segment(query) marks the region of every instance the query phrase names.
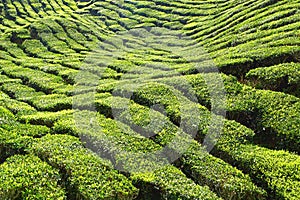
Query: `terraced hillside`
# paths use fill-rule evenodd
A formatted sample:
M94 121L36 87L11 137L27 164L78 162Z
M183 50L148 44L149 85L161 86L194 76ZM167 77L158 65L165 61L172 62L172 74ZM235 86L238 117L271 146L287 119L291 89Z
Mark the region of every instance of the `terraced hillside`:
M244 1L228 0L126 0L122 1L104 0L1 0L0 9L0 199L85 199L217 199L232 200L277 199L296 200L300 199L300 33L300 0L248 0Z

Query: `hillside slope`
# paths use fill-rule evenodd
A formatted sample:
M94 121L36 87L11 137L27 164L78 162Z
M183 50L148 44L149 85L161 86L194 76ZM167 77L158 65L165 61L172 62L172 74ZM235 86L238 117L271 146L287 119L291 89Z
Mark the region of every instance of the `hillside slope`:
M300 78L300 0L249 0L245 1L227 0L152 0L126 0L122 1L104 0L79 1L67 0L1 0L0 9L0 199L201 199L261 199L300 200Z

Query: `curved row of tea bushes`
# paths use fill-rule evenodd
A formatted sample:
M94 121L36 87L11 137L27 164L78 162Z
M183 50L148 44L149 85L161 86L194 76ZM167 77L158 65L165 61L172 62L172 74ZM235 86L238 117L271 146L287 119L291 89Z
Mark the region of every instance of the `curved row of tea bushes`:
M300 68L300 64L298 63L283 63L285 64L280 64L275 66L258 68L251 70L246 74L246 78L250 85L252 85L256 88L261 89L281 91L292 94L298 96L300 95L299 90L299 86L300 82L299 78Z
M130 177L133 182L140 190L140 195L141 199L149 200L152 199L198 199L208 199L215 200L215 199L222 200L217 195L212 193L207 186L201 186L197 185L191 180L187 178L180 170L175 167L171 165L165 165L152 172L148 173L133 173Z
M152 19L151 23L160 26L165 26L162 24L174 23L169 27L173 27L192 29L189 34L194 38L198 40L200 44L207 48L214 60L223 72L230 73L240 76L244 75L250 68L262 65L270 65L282 62L279 57L291 61L296 61L299 50L298 46L299 42L296 31L298 26L297 21L299 15L297 11L299 3L283 1L278 2L261 0L260 2L255 1L239 3L233 1L226 3L226 7L216 5L210 6L209 12L212 16L207 16L207 10L204 5L198 9L191 9L187 12L180 7L185 7L186 2L178 3L165 3L158 1L149 3L144 1L140 2L131 1L118 5L111 2L103 2L102 8L115 11L125 7L134 13L124 13L125 17L140 16L146 16ZM167 9L162 5L171 4L173 5ZM197 15L198 12L205 16L197 17L190 16ZM118 21L121 17L117 14L114 20ZM88 8L88 10L93 14L93 6ZM99 5L95 3L94 10ZM180 11L185 16L180 16ZM170 14L170 10L174 11ZM101 15L101 11L97 14ZM208 5L208 2L203 3Z
M50 112L37 112L32 114L20 116L20 117L17 119L23 123L29 123L35 125L43 125L48 127L52 127L55 122L62 118L69 118L73 115L74 111L75 110L62 110L64 111Z
M18 78L22 79L23 82L26 83L31 86L46 93L47 94L51 93L52 91L53 90L62 86L65 84L62 78L57 76L40 71L35 70L28 68L24 68L11 63L11 65L1 66L1 71L6 75L12 78Z
M199 37L206 37L206 40L200 41L198 42L202 43L206 43L213 44L220 47L218 49L229 47L231 47L251 41L250 37L256 34L257 38L262 38L266 36L263 31L264 30L271 24L275 22L281 22L284 17L296 16L295 11L298 5L294 2L290 4L286 4L286 1L274 2L270 2L270 4L265 6L261 5L267 1L263 1L265 0L257 2L257 1L244 2L244 4L236 4L233 9L228 10L222 13L213 20L211 19L200 22L203 26L199 26L198 28L200 32L195 29L192 31ZM278 28L270 26L268 31ZM262 30L261 32L254 32L255 28ZM235 32L236 36L230 39L229 38L230 34L232 36ZM247 33L244 38L240 37L243 33ZM229 13L232 17L226 17ZM221 42L223 45L221 46Z
M2 90L14 98L15 98L20 101L23 101L33 106L38 110L45 111L56 111L73 108L72 107L72 99L62 94L52 94L46 95L42 92L37 92L32 88L22 84L8 83L9 84L4 84L1 86L1 90Z
M0 96L1 94L0 101L0 105L6 108L11 111L11 112L17 116L28 115L28 114L32 114L38 111L34 108L28 104L27 103L18 101L14 99L12 99L5 93L1 91L0 92Z
M57 174L60 183L67 191L62 193L68 196L76 197L78 199L93 199L98 198L102 199L108 197L122 199L132 199L137 196L137 191L126 178L116 172L110 170L111 166L105 161L101 161L98 156L83 148L77 138L70 138L70 136L52 136L48 135L34 141L31 137L40 137L49 132L49 129L43 126L19 124L11 113L3 108L0 113L4 116L0 117L3 119L1 127L7 129L1 132L1 161L6 158L19 153L23 154L28 152L32 152L50 163L53 167L58 168L61 175ZM61 192L57 189L49 178L42 176L38 173L44 173L42 165L35 162L36 168L32 166L31 162L28 158L26 165L21 165L25 168L20 168L12 166L15 172L9 172L13 174L16 173L15 178L19 173L20 179L20 183L15 181L9 176L3 175L9 179L3 181L0 191L1 196L5 199L18 198L28 198L37 199L44 198L51 199L60 199ZM30 177L25 174L26 170L30 170ZM99 174L102 165L104 164L102 175ZM40 180L49 181L45 186ZM6 165L3 164L4 169L3 173L6 173ZM32 170L38 170L35 175ZM51 171L48 171L47 176L50 176ZM33 181L38 181L42 184L37 184ZM14 156L6 160L13 160ZM52 192L47 194L48 188ZM100 180L104 183L99 185ZM85 160L86 164L81 165ZM92 166L91 161L95 161ZM41 177L45 177L45 179L40 179ZM97 181L94 177L98 177ZM14 181L13 185L10 181ZM105 189L102 185L106 185ZM25 158L19 158L24 160Z
M61 177L58 170L53 168L45 162L44 162L37 157L32 155L16 155L9 158L3 163L0 166L0 179L1 183L0 188L0 199L41 199L62 200L66 199L66 193L63 188L59 184L61 180Z
M272 148L281 148L299 152L299 137L298 130L300 117L297 111L299 108L299 99L293 96L279 92L275 92L266 90L253 89L238 82L234 77L225 75L217 76L212 73L205 74L201 74L182 76L171 78L156 79L156 81L179 88L180 89L184 88L187 97L197 97L197 102L205 106L210 110L212 106L217 111L219 109L226 109L228 119L233 119L255 130L256 134L256 141L260 143L266 143ZM216 94L222 95L226 94L223 99L227 101L222 106L222 101L211 100L212 91L217 92ZM118 84L104 84L98 86L99 89L111 91L111 88L118 86ZM212 84L212 82L207 80L216 80L222 79L224 86L221 85L217 82Z
M30 100L36 109L42 111L59 111L72 108L72 98L67 96L63 94L51 94L49 95L44 95L35 97Z
M18 124L15 117L10 111L5 108L1 106L0 109L0 115L1 119L0 128L0 162L2 162L7 158L15 154L24 152L28 145L28 142L30 142L30 138L20 136L23 135L23 134L26 136L26 132L25 135L21 130L21 134L21 135L17 133L19 132L17 123ZM16 130L12 130L10 129L15 129ZM5 129L9 129L9 131L7 130Z
M55 58L57 55L48 51L47 47L44 46L40 41L41 40L31 39L29 40L25 40L22 44L23 47L25 52L29 55L33 57L37 57L47 59Z
M228 110L228 117L241 122L252 128L257 132L258 142L265 144L271 148L286 149L300 153L299 146L300 138L299 134L300 118L299 114L300 106L299 99L293 96L284 93L254 89L244 86L243 90L235 96L230 97L227 104Z
M272 65L284 62L299 62L299 1L252 0L243 2L233 1L191 1L187 0L171 1L162 0L113 2L109 0L101 1L77 2L70 0L34 0L16 1L9 0L0 2L0 58L1 72L7 76L0 75L0 105L7 109L0 108L0 112L12 119L8 125L1 121L0 140L1 163L17 154L36 153L58 170L62 179L59 183L65 191L65 197L83 199L99 198L150 199L217 199L216 193L226 199L265 199L264 191L256 187L251 181L267 190L269 199L299 199L299 156L283 151L272 150L248 143L247 139L273 149L277 148L298 151L299 107L298 98L281 93L256 90L238 83L233 77L222 76L228 97L227 106L220 104L210 97L210 92L220 87L216 82L210 89L205 84L205 80L199 74L182 77L178 75L194 74L200 72L192 66L195 61L206 67L202 71L212 71L209 60L213 58L222 72L235 75L241 80L250 69ZM228 118L238 121L253 129L256 133L234 121L225 120L222 137L218 141L212 153L224 160L208 155L203 158L202 148L194 141L185 155L175 163L176 167L169 165L150 173L128 174L130 181L116 171L111 179L117 176L116 180L107 179L109 183L122 179L126 185L118 187L115 192L122 194L110 193L94 183L103 179L92 180L98 172L98 163L106 162L82 146L77 138L65 135L45 135L51 130L41 124L52 128L51 133L68 134L78 136L89 141L83 145L94 144L91 149L97 151L99 146L107 147L106 139L98 130L90 127L89 131L75 129L77 124L72 119L77 115L71 110L64 110L72 107L71 94L83 94L79 108L89 110L89 96L85 94L92 89L79 84L77 74L89 58L85 59L90 50L101 49L98 63L88 68L90 72L101 75L103 85L96 87L99 92L107 91L116 95L131 94L131 89L117 87L137 78L156 80L159 84L150 84L142 91L133 93L132 99L144 106L130 102L131 113L125 112L123 108L126 99L111 97L107 94L96 96L96 109L107 117L115 117L113 111L121 112L123 121L115 118L109 120L99 114L97 118L107 137L130 153L121 154L114 163L116 168L122 166L122 161L127 159L133 164L126 167L137 167L139 160L132 163L131 153L141 150L146 152L150 149L158 150L167 144L178 131L183 121L191 116L185 115L193 109L199 109L202 116L194 120L201 123L196 138L201 144L208 134L207 124L212 116L205 108L180 98L162 84L169 84L179 90L183 88L187 97L218 113L218 105L222 109L228 109ZM164 46L181 48L191 43L182 44L171 36L174 30L184 28L182 35L186 33L198 42L189 48L204 47L211 54L192 55L189 62L156 49ZM126 56L121 56L106 69L97 68L106 64L104 58L120 46L119 41L114 39L120 32L141 27L157 36L162 35L166 38L161 46L157 45L157 39L143 38L145 32L135 38L126 38ZM295 77L289 70L282 75L277 74L273 85L278 85L282 76ZM119 155L115 149L104 149L105 156ZM163 126L148 125L153 118L164 123ZM181 151L176 145L169 148L177 151L167 151L165 155L172 156L172 152ZM228 163L239 168L251 176L252 180L230 165ZM170 30L167 35L155 27L164 27ZM101 176L106 177L105 170L114 171L109 163ZM186 103L190 108L183 111L179 103ZM141 163L146 168L160 162ZM145 44L150 44L149 48L136 51ZM131 180L140 189L139 193L131 184ZM182 131L189 131L192 126L184 126ZM92 171L83 178L81 173L85 174L86 170ZM88 159L93 160L93 165L90 169ZM107 41L105 45L96 45L101 41ZM207 188L196 184L209 186L216 194ZM185 87L184 80L193 87ZM157 110L153 112L145 106L152 107ZM46 83L38 78L47 78ZM16 119L22 122L31 124L19 124ZM79 157L72 153L74 148ZM122 130L116 128L116 124L121 126ZM214 78L208 73L207 79ZM147 128L139 129L144 124ZM88 157L83 156L88 151ZM93 187L87 187L90 182ZM176 72L165 70L167 68ZM218 128L213 126L213 131Z
M74 50L84 51L86 50L90 50L90 46L87 41L88 39L87 35L84 33L87 31L82 31L82 29L80 29L77 21L69 21L68 19L60 18L56 18L55 21L51 19L43 22L49 26L53 28L51 29L55 31L53 32L59 32L57 27L59 27L59 26L63 28L64 32L63 34L66 34L66 36L78 44L75 44L72 42L75 46ZM80 25L81 27L83 26L81 25ZM71 47L73 50L72 46Z
M42 21L54 32L56 37L60 40L65 42L69 47L77 52L78 52L84 51L89 50L83 46L73 39L71 34L68 34L68 29L73 29L77 26L73 24L75 23L69 22L66 20L58 18L49 18Z
M9 139L10 136L14 136L16 135L22 137L22 136L37 137L41 137L47 134L48 133L50 133L50 129L47 127L43 125L34 125L26 123L21 123L18 121L18 117L15 117L12 112L5 108L1 106L0 105L1 110L0 114L1 116L1 120L0 127L6 131L5 133L2 133L2 135L5 139L6 135L5 137L6 134Z
M242 173L221 160L214 157L204 152L204 149L195 141L186 140L185 134L173 124L163 115L158 112L152 112L147 108L134 103L126 99L115 97L103 97L103 99L96 100L96 106L98 111L109 117L113 117L129 125L132 129L145 136L152 138L152 140L162 146L168 145L176 136L178 140L187 141L189 148L183 149L182 152L178 149L184 148L185 144L183 144L183 147L169 146L170 150L170 155L178 153L182 154L178 161L178 166L199 184L203 185L207 185L220 196L226 199L230 198L235 199L253 198L254 199L264 199L264 192L253 184L249 178ZM63 127L63 121L55 125L54 128Z
M278 151L268 149L250 144L245 144L244 148L251 149L256 149L264 159L259 160L257 165L253 165L255 171L260 173L250 173L251 177L258 183L264 180L264 176L273 180L265 180L268 184L258 184L265 187L270 192L269 195L278 198L284 196L293 198L298 195L298 192L294 190L297 185L292 179L291 182L286 182L286 185L282 186L280 182L282 176L287 173L294 173L295 168L291 168L285 172L280 171L284 167L286 170L294 162L290 158L298 159L300 157L287 152L282 153L283 158L286 162L273 163L272 168L266 169L263 167L264 163L268 163L267 159L273 159L269 155L278 154ZM179 101L174 98L174 94L170 93L170 87L165 85L150 83L149 84L139 88L139 90L135 92L134 100L144 105L149 106L159 103L165 106L165 110L172 120L178 123L178 118L186 113L180 113L179 105ZM224 126L223 133L226 139L216 144L215 149L220 152L224 151L223 154L230 154L235 160L230 163L242 166L239 168L243 169L242 160L239 163L238 158L239 154L243 152L243 148L238 148L244 145L238 140L229 140L233 137L227 137L234 133L238 135L241 134L245 134L245 131L249 132L248 136L253 135L253 132L245 127L240 125L241 126ZM256 154L248 153L249 159L255 159ZM209 117L204 120L199 121L209 123ZM160 95L155 95L158 91ZM199 118L204 117L201 114ZM276 121L272 123L276 125ZM275 189L277 188L282 188L279 190ZM297 128L292 130L298 130ZM296 166L298 165L296 161ZM290 188L295 188L291 190ZM230 142L233 141L233 144ZM290 160L290 162L286 161Z
M300 163L300 159L299 155L294 154L281 150L272 150L254 145L224 145L219 148L220 152L215 154L224 160L231 163L239 168L240 168L251 176L257 184L262 186L267 189L270 199L288 199L295 200L299 199L300 193L299 189L300 185L299 178Z
M1 64L9 65L11 63L6 61L7 60L12 61L16 59L16 58L23 57L27 57L27 56L21 48L20 49L17 43L12 43L8 37L6 36L4 36L0 38L0 45L1 49L8 53L7 54L4 58L5 60L0 59Z
M74 1L56 1L50 0L45 2L39 1L13 1L7 0L9 1L2 1L4 8L3 16L7 19L4 24L8 26L19 26L26 25L31 22L40 17L41 18L51 15L56 14L62 14L62 15L70 12L71 11L76 9L77 7ZM9 21L14 22L16 23L12 24L14 23L8 23Z
M7 94L11 97L19 101L21 101L28 102L30 98L38 96L45 95L43 92L36 92L36 90L35 89L28 86L24 85L21 83L9 82L11 83L5 83L1 85L1 90Z
M202 196L208 199L216 199L217 197L211 194L208 196L209 190L195 185L191 180L185 178L185 175L177 169L173 167L168 167L164 170L172 171L174 175L177 174L176 177L178 179L172 179L173 175L167 175L167 178L161 178L161 175L156 175L154 174L163 172L159 170L149 177L153 177L153 179L146 178L144 174L136 174L134 179L140 187L145 187L149 188L149 187L153 189L151 185L154 184L159 186L164 192L159 195L166 196L170 197L175 195L176 196L181 196L184 198L190 199L193 197ZM67 115L63 115L63 120L57 122L55 126L54 131L59 133L68 132L66 129L66 125L68 121L66 119ZM183 189L184 192L174 192L178 190L178 185L181 185L181 187L185 186L188 188ZM24 116L24 119L29 119L29 121L33 123L38 123L37 118L33 122L31 118L30 120L30 116ZM46 114L41 113L41 117L48 118ZM165 183L170 181L174 183L165 185ZM149 194L144 192L143 195L149 196ZM45 122L38 121L40 124L44 124ZM31 116L33 117L37 117L37 114ZM178 182L179 176L181 181ZM54 112L51 116L56 114ZM76 133L69 133L73 135ZM191 192L190 194L185 192Z
M138 191L126 177L120 174L115 170L113 170L110 162L99 157L87 149L83 147L78 138L66 135L48 135L36 140L36 142L32 144L30 151L37 155L52 166L58 169L62 175L62 185L64 185L69 196L76 199L104 199L108 198L121 199L134 199L137 195Z
M186 177L180 170L169 164L167 160L156 158L155 154L150 153L161 150L161 147L150 140L141 136L133 131L126 125L104 117L104 116L91 112L83 111L79 111L78 116L74 118L81 121L88 120L92 116L96 123L87 127L86 127L85 123L80 126L72 118L68 119L62 119L55 123L53 129L57 133L66 133L78 136L86 143L86 146L101 155L110 158L113 162L115 166L124 170L130 172L130 177L142 191L141 190L142 199L149 199L157 197L165 199L176 199L180 198L185 199L193 199L201 197L204 199L218 199L216 195L207 188L197 185L191 180ZM146 154L149 153L149 158L143 156L142 152Z
M297 47L297 19L300 17L297 11L298 3L294 2L290 4L284 1L275 2L259 1L261 2L254 1L252 2L244 2L245 6L237 5L233 10L229 10L216 17L211 20L206 20L199 22L199 31L193 29L193 37L197 38L201 44L208 47L208 51L212 51L212 56L221 68L221 71L241 76L251 68L279 63L284 59L292 61L296 61L299 50ZM265 7L261 5L267 3ZM231 17L226 16L230 13Z

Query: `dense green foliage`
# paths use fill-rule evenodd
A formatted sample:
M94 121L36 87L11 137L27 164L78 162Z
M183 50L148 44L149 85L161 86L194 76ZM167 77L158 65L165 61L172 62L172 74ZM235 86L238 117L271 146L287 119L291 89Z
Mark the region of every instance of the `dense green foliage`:
M300 94L299 85L300 65L300 0L249 0L245 1L227 0L150 0L100 0L0 0L0 199L8 200L31 199L60 199L85 200L108 199L128 199L148 200L152 199L193 200L201 199L264 200L300 200Z
M0 195L1 199L58 199L62 200L67 198L64 189L57 184L61 178L58 170L54 169L49 165L45 162L41 161L38 157L30 155L23 156L19 155L11 157L4 162L0 167L1 171L1 184Z
M251 80L250 84L253 83L253 86L257 88L264 89L274 90L277 91L281 91L292 94L298 97L300 96L299 89L299 83L300 85L299 77L299 71L300 66L299 63L284 63L286 64L281 64L265 68L258 68L251 70L247 73L247 79Z

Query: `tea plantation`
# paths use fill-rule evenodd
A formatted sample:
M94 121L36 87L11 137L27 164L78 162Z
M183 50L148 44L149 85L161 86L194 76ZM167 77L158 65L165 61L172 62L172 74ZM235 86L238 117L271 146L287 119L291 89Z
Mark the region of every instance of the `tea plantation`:
M1 0L0 5L0 200L49 200L94 200L98 199L143 200L222 200L300 200L300 0L63 0Z

